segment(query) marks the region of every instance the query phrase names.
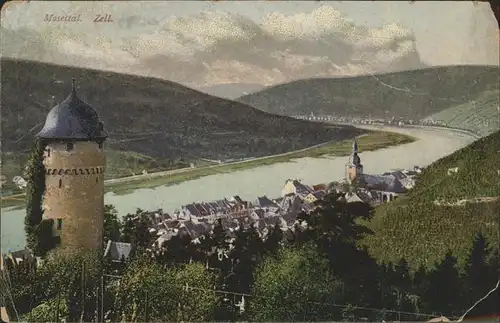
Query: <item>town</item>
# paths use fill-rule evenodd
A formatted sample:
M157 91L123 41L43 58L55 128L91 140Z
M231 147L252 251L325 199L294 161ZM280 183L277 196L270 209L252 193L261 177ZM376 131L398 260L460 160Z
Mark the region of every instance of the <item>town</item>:
M259 196L253 201L245 201L237 195L210 202L195 202L182 206L173 212L168 213L161 210L143 212L149 219L149 232L156 236L155 247L161 247L174 236L182 237L188 235L193 243L199 243L204 236L211 232L216 222L220 220L224 230L233 242L238 228L248 228L253 225L263 241L277 224L284 233L284 238L293 236L298 224L297 217L300 213L307 213L317 206L316 202L329 193L333 192L340 193L348 203L360 202L376 206L393 201L407 193L415 184L416 176L423 171L423 167L415 166L411 169L389 171L380 175L364 174L357 141L354 140L351 154L346 165L346 176L342 180L312 185L308 185L297 179L290 179L285 182L280 197ZM114 261L121 261L123 257L127 258L132 249L132 244L118 241L107 241L104 255ZM2 261L11 261L16 264L26 259L37 259L26 249L16 251L10 251L2 256Z
M371 116L363 117L340 116L336 115L324 115L326 114L316 115L312 112L308 115L298 115L292 116L297 119L313 121L332 122L340 124L348 124L371 125L386 125L403 127L407 125L438 126L445 127L448 125L444 122L439 120L435 120L431 118L427 118L419 120L406 119L401 117L397 118L389 115L387 115L383 118L372 118Z

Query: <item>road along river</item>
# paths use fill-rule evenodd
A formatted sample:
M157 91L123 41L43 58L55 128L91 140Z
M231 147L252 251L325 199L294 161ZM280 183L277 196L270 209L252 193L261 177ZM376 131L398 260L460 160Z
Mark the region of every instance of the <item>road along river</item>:
M278 197L286 180L293 178L299 179L308 184L326 183L344 178L344 167L348 157L338 157L326 156L319 158L301 158L288 162L208 176L174 185L157 187L148 189L139 189L125 195L117 195L110 193L105 194L105 203L115 205L120 215L133 212L138 208L149 210L155 210L160 208L169 213L182 205L196 201L208 201L238 195L244 199L252 201L258 196ZM363 147L359 146L361 159L366 173L378 174L397 168L408 168L416 165L425 166L473 142L478 137L464 131L441 128L419 127L404 128L379 126L362 126L362 128L396 132L406 134L418 139L414 142L399 146L395 146L374 151L363 152ZM23 225L25 209L15 210L7 208L2 210L1 218L1 252L5 252L9 249L16 250L25 247L25 239Z

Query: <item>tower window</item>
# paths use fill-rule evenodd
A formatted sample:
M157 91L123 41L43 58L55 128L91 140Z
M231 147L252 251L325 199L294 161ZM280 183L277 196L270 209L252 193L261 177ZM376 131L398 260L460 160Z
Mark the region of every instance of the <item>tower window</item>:
M98 183L98 177L96 177L96 183Z
M69 151L73 150L74 146L74 144L72 143L67 143L66 146L67 151Z
M63 187L62 186L62 179L59 179L59 188Z
M103 143L101 142L98 144L100 149L104 148L103 147Z
M47 157L50 157L50 148L47 148L46 152L47 150Z
M57 230L61 230L62 226L62 219L57 219Z

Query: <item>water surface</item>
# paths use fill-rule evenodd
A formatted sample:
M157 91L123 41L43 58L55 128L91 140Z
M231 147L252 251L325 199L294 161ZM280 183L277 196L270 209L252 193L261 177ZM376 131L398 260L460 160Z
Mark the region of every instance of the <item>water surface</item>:
M278 197L286 180L293 178L300 179L305 183L310 185L329 182L342 179L344 175L344 167L348 157L328 157L319 158L304 158L296 159L291 162L282 163L222 174L212 175L170 186L164 186L148 189L139 189L127 195L117 195L110 193L105 194L105 203L114 204L121 216L138 208L149 210L161 208L169 213L182 205L196 201L208 201L238 195L244 199L252 201L258 196L266 195L270 197ZM379 174L393 169L414 167L414 165L425 166L465 146L474 141L474 137L465 133L451 130L430 128L386 128L386 130L404 133L419 138L415 142L403 145L363 153L363 147L359 146L361 159L365 173ZM1 220L1 251L5 253L9 249L15 250L23 248L25 244L23 224L25 210L2 209Z

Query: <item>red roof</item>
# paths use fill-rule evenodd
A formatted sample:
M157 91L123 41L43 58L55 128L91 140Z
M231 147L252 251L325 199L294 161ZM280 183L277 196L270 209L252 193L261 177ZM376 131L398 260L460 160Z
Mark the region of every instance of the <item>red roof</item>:
M327 188L325 184L316 184L318 185L313 185L313 187L312 187L314 191L326 190Z

